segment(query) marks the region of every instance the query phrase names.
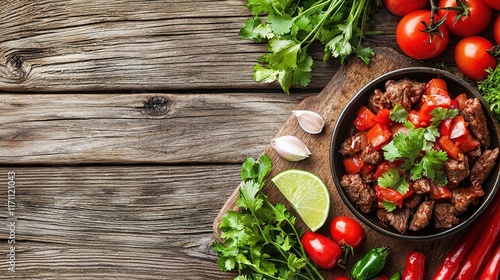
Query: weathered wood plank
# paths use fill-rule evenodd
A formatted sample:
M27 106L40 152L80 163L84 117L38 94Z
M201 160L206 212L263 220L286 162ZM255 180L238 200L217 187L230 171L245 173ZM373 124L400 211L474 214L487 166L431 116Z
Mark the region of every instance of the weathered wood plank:
M252 67L260 56L266 52L266 45L242 40L238 36L239 29L250 14L245 6L246 2L237 0L211 1L163 1L137 0L121 1L118 5L113 0L86 1L80 0L49 0L25 1L8 1L0 7L0 89L15 91L66 91L121 90L133 92L138 90L227 88L229 84L235 88L279 89L278 85L257 84L252 79ZM397 48L394 37L394 31L398 18L389 13L381 6L375 12L372 20L384 34L367 38L367 45ZM324 87L338 67L338 61L322 62L322 49L317 45L311 51L317 63L311 88L320 89ZM443 59L451 61L449 55Z
M70 164L93 163L168 163L191 162L240 162L248 155L256 157L266 148L272 138L290 115L292 109L309 94L296 94L289 96L282 93L259 94L255 93L233 94L163 94L150 93L146 94L32 94L28 95L10 94L0 94L0 161L4 164Z
M1 185L7 190L7 172L15 172L15 211L16 225L15 234L16 272L9 273L6 253L0 256L0 275L9 276L9 279L230 279L231 274L220 272L215 262L215 254L210 248L212 241L212 222L229 194L239 182L240 164L228 165L205 165L162 167L154 166L137 167L127 166L105 167L69 167L65 166L41 168L13 167L0 169ZM0 252L8 252L9 245L7 241L9 230L2 221L0 229ZM7 204L1 203L0 220L5 222L7 218Z

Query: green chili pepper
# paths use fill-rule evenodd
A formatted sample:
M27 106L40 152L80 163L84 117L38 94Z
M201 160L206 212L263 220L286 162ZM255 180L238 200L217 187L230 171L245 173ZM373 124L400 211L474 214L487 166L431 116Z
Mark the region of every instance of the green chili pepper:
M367 251L367 253L356 262L351 269L350 272L351 275L354 280L364 280L371 279L378 275L382 270L385 265L386 258L390 251L388 247L381 247L379 248L373 248Z
M399 272L395 272L389 279L390 280L400 280L401 276Z

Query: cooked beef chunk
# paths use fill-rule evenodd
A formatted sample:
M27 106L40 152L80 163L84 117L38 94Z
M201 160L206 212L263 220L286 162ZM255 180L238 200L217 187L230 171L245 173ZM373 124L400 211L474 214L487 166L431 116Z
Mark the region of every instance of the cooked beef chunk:
M379 219L382 223L386 225L390 225L396 229L396 230L402 234L406 233L408 229L408 223L410 215L410 209L406 208L399 209L399 207L393 211L389 212L384 209L378 208L376 212Z
M364 182L359 174L347 174L342 177L341 185L346 191L349 196L364 213L368 213L372 211L376 207L377 203L377 199L375 191L371 186Z
M427 201L425 201L421 203L418 207L411 220L409 226L409 230L413 231L417 231L424 228L429 224L432 217L433 208L434 208L435 201L431 200Z
M368 143L363 149L361 153L362 158L365 163L372 164L377 165L375 164L380 164L384 159L383 151L375 149L372 145Z
M384 97L384 93L381 89L376 89L371 97L370 97L368 106L371 111L372 111L376 114L377 113L384 108L390 108L391 104L390 100L388 100Z
M479 185L475 185L477 186L473 186L466 188L458 188L452 191L452 197L451 202L459 213L465 212L470 204L476 204L478 199L484 195L484 189Z
M411 111L411 106L416 103L417 103L421 96L424 92L426 83L422 83L414 81L407 79L402 79L397 81L392 80L388 80L385 84L385 92L379 90L375 90L369 101L369 107L372 111L376 113L384 108L392 109L397 103L404 107L407 111Z
M358 132L345 140L342 144L339 152L344 155L351 155L359 152L362 151L368 142L368 140L365 132Z
M468 158L461 153L460 153L458 157L460 158L457 160L450 158L446 161L444 167L444 172L446 173L449 182L455 185L458 185L462 180L466 179L469 175L469 171Z
M465 103L465 107L460 112L464 117L465 120L469 123L469 127L472 132L476 138L481 144L484 148L488 148L491 142L491 138L489 130L487 124L486 118L482 109L479 99L475 98L470 98Z
M477 146L474 150L467 152L468 157L473 160L476 159L481 156L482 153L481 148L480 146Z
M417 194L424 194L429 192L430 190L431 192L431 185L430 181L426 178L422 178L415 181L414 180L413 186L414 192Z
M460 221L459 220L456 216L458 213L453 204L449 203L438 203L436 204L435 204L433 213L434 225L435 228L449 228L458 223Z
M369 184L374 182L378 179L375 176L375 172L371 171L372 172L366 172L362 170L360 172L362 178L364 182L369 183Z
M482 185L493 168L498 157L499 152L499 148L495 148L494 150L486 150L481 156L475 163L471 170L470 175L470 180L473 186L477 186Z
M422 196L422 195L414 193L415 194L410 195L408 198L404 199L403 203L404 207L406 207L410 209L417 207L421 200Z

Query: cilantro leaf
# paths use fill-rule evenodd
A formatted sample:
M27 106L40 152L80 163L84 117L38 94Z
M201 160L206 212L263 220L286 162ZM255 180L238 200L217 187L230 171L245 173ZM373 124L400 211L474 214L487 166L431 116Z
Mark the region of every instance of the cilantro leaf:
M388 170L389 171L383 173L378 179L378 183L380 187L385 188L393 188L398 185L401 179L399 173L399 172L396 168L392 168Z
M402 123L406 122L409 114L404 107L400 104L396 104L393 109L389 117L390 117L391 120L398 123Z
M386 211L391 212L395 210L396 208L396 204L388 201L382 201L382 205Z
M286 14L282 15L270 14L267 17L267 21L271 29L271 31L277 35L283 35L290 32L294 21L290 15Z
M446 119L456 117L459 113L460 112L456 109L449 109L438 107L431 111L431 124L437 126L443 121Z

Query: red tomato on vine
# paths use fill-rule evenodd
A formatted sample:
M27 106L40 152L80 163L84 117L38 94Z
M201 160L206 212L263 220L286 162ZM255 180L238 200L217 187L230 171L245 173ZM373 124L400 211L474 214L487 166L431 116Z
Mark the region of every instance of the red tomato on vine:
M487 27L491 20L492 16L492 9L481 0L440 0L438 7L438 13L442 19L446 15L445 23L451 33L463 37L475 35L483 31Z
M493 30L494 34L494 38L497 44L500 44L500 15L498 15L494 23ZM499 2L500 4L500 1Z
M483 2L484 2L492 8L496 10L500 11L500 1L498 0L483 0Z
M442 53L447 47L449 40L449 32L447 26L441 23L439 15L435 14L433 19L431 22L431 11L425 10L419 10L410 13L403 17L398 24L396 30L396 38L399 48L407 55L416 59L430 59L435 57Z
M455 62L457 66L462 72L466 76L477 81L485 79L488 75L485 70L489 68L494 69L497 65L497 60L487 52L494 46L488 39L478 36L470 36L472 37L467 37L459 41L455 48L454 55Z
M393 14L399 16L404 16L409 13L415 11L420 10L425 8L428 3L428 0L384 0L383 2L388 11Z

